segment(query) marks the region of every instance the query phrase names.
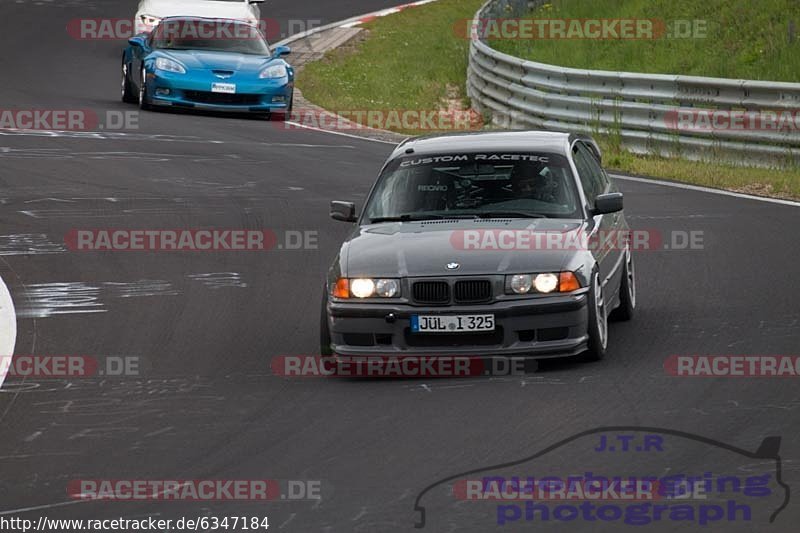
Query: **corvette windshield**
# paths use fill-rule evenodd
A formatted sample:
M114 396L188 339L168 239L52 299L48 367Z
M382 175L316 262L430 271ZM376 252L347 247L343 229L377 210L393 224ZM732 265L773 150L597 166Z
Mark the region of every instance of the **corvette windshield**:
M581 217L571 171L566 158L557 154L531 153L474 153L400 158L392 162L381 175L365 209L365 213L370 222L392 220L408 220L450 217L541 217L572 218Z
M161 23L153 33L151 44L152 48L166 50L195 50L238 53L260 55L266 56L270 55L269 45L261 32L256 28L247 24L231 21L207 20L168 20Z

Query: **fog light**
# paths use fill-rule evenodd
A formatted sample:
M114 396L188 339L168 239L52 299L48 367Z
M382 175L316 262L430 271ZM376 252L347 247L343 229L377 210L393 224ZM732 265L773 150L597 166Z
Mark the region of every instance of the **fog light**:
M272 98L272 102L275 103L285 103L286 99L285 96L273 96Z
M171 93L170 89L166 88L156 88L155 93L158 96L167 96L171 94Z

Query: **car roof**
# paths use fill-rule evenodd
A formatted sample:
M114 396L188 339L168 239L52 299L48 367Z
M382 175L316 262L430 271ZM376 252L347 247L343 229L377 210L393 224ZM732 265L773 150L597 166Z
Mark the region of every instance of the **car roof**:
M461 132L429 135L407 139L397 146L390 159L406 153L418 155L423 155L458 152L491 151L501 150L511 152L541 152L556 153L567 155L569 151L569 147L573 140L580 139L593 143L590 137L581 134L543 131L519 130L507 131L475 132Z

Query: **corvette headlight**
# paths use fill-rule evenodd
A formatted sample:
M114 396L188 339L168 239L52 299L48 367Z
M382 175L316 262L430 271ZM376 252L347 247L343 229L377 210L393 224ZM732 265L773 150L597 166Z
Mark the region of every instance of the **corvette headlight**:
M400 292L400 287L399 280L395 279L388 279L356 278L352 279L340 278L334 289L333 295L334 297L347 299L353 297L361 299L366 298L391 298L399 296Z
M183 74L186 72L185 68L179 63L170 59L162 57L156 58L155 67L156 69L165 71L178 73Z
M286 77L288 74L286 67L282 64L279 64L268 67L261 71L259 78L263 79L268 78L272 79Z
M157 17L145 14L140 15L140 19L143 25L148 26L155 26L159 23L161 19Z
M524 294L535 293L546 294L554 292L571 292L580 288L580 283L573 272L562 272L558 273L518 274L506 276L506 294Z

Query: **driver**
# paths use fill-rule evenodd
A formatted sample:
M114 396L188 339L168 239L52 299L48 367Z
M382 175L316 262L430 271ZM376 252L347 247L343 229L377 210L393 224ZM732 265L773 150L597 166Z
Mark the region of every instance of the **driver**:
M557 199L558 195L558 180L553 177L551 171L546 167L528 165L516 169L511 177L512 189L517 199L531 199L548 203L558 203Z

